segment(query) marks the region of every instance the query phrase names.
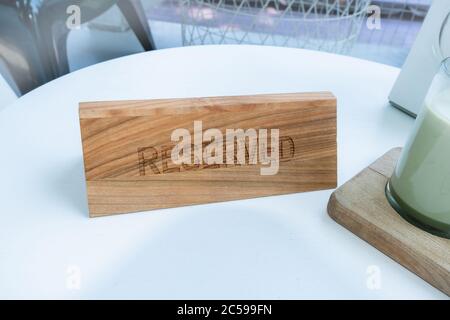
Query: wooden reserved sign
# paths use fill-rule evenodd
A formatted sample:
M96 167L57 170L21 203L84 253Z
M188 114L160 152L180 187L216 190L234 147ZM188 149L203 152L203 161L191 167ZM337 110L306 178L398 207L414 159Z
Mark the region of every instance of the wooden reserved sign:
M336 99L330 92L302 93L223 97L80 103L79 112L90 217L231 200L335 188L337 183L336 104Z

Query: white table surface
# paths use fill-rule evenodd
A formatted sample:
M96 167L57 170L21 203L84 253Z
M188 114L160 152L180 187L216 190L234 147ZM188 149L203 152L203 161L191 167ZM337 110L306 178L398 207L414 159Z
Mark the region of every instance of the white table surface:
M88 219L78 116L78 101L165 98L331 90L338 98L338 161L340 185L392 147L403 145L414 120L388 105L387 96L399 72L396 68L348 57L297 49L251 46L206 46L163 50L120 58L83 69L47 84L22 97L0 112L0 298L243 298L447 298L443 294L330 219L325 210L332 190L162 210L92 219ZM380 286L368 286L374 271L379 272Z

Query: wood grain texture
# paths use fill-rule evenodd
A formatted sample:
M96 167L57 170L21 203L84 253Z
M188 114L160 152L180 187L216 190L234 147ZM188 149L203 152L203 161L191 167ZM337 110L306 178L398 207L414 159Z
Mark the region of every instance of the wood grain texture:
M390 151L333 193L328 204L328 213L332 218L358 236L363 239L443 292L450 296L450 240L432 235L410 224L399 215L390 205L385 196L385 186L394 169L397 160L401 151L401 147Z
M330 92L284 94L135 101L97 102L80 103L79 113L90 216L97 216L222 201L333 188L337 185L336 100ZM261 164L248 164L246 152L246 164L196 165L175 165L169 156L174 144L171 140L171 133L177 128L187 128L192 135L194 130L194 121L202 121L203 129L218 128L225 135L226 129L279 129L280 141L280 161L278 174L264 177L260 173ZM224 148L229 148L225 142Z

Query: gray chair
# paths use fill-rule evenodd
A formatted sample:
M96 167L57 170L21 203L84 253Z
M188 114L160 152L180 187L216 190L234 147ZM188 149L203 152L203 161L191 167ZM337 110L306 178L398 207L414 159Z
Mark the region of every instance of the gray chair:
M21 95L49 81L68 73L69 67L67 52L67 38L70 30L66 25L68 15L66 11L70 5L76 5L80 7L81 15L81 23L87 22L102 14L116 3L146 52L155 48L149 27L140 0L104 0L100 1L88 0L0 0L0 57L5 63Z
M0 73L0 112L8 105L15 101L17 97L15 93L2 76Z

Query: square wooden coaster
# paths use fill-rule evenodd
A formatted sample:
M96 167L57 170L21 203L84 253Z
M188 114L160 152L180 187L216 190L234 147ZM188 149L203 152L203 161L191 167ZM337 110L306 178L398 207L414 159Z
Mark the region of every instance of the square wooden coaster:
M352 232L420 277L448 295L450 295L450 240L432 235L412 225L402 218L389 204L385 195L385 186L394 169L402 148L397 148L388 152L371 165L335 191L331 196L328 206L328 213L334 220L348 229Z

